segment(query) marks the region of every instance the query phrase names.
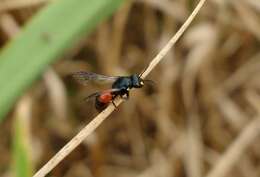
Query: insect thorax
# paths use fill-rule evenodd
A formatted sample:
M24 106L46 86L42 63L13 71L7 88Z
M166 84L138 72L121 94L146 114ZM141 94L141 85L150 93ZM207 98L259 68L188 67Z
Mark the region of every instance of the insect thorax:
M124 89L126 90L128 88L132 88L132 81L130 77L121 77L119 78L113 83L112 88Z

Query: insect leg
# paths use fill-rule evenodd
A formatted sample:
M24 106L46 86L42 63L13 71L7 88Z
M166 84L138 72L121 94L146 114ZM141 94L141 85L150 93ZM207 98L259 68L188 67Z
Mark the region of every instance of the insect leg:
M129 98L129 90L126 94L127 98L128 100Z
M117 107L115 103L114 104L114 100L111 101L116 110L117 110Z
M126 93L120 95L121 98L125 100L128 100L129 98L129 91L124 92Z

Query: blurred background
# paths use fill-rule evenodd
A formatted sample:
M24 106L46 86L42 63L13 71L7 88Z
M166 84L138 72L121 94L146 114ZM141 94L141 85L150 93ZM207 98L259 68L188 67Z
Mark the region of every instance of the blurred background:
M49 176L82 177L220 177L226 176L245 177L260 177L260 71L260 0L208 0L188 30L164 59L152 72L148 78L156 82L156 86L146 86L142 89L132 90L128 101L123 103L106 121L52 171ZM98 114L92 102L85 103L82 99L94 92L108 88L111 86L94 84L80 85L71 78L72 72L85 70L107 75L127 75L141 72L158 52L175 33L193 10L198 1L192 0L136 0L125 2L110 18L98 25L90 35L84 38L58 60L47 68L42 74L18 100L0 126L0 176L6 177L19 176L30 176L45 163L89 122ZM0 44L2 49L27 21L51 1L45 0L0 0Z

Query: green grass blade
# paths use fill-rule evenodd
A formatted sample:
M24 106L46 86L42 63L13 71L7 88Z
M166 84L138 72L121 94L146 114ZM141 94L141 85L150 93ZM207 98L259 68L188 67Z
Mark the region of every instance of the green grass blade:
M14 120L14 127L13 146L13 168L12 172L13 172L15 177L31 177L33 173L32 168L32 164L28 147L29 146L27 143L28 137L25 132L23 124L20 120L22 120L18 118L17 117L15 122Z
M40 74L48 65L62 55L65 49L69 48L83 36L87 34L103 19L116 10L123 0L60 0L52 3L42 10L27 24L19 35L4 48L0 54L0 121L1 121L17 99L25 90Z

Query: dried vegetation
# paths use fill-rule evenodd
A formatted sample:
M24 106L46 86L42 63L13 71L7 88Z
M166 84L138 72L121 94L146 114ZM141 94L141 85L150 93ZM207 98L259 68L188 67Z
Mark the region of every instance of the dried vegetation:
M122 105L90 136L59 165L51 172L51 176L108 177L168 177L177 176L200 177L204 176L213 177L235 176L240 177L255 177L260 176L260 57L259 49L260 30L260 2L256 0L208 0L206 4L193 24L174 48L148 78L157 82L156 87L149 87L131 92L131 99ZM93 118L96 113L91 103L87 104L81 101L86 95L106 87L91 84L84 86L79 85L70 78L71 71L86 70L109 75L123 75L131 73L138 73L143 69L186 19L197 2L189 0L137 0L127 2L109 21L100 25L93 34L71 50L58 62L52 65L21 99L7 119L1 126L0 137L0 176L11 176L11 143L13 117L22 117L27 119L23 120L33 163L36 170L46 162L85 125ZM23 0L27 3L8 3L12 0L1 0L0 5L0 43L3 47L8 41L31 16L45 4L48 0Z

